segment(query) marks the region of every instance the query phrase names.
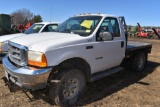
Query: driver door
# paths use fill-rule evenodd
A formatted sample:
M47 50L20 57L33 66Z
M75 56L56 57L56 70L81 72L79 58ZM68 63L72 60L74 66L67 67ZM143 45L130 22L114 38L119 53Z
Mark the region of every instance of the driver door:
M105 18L100 27L96 35L96 42L94 46L95 52L95 61L96 71L94 72L101 71L102 71L119 65L121 62L125 54L125 48L124 43L122 47L122 41L123 40L120 33L119 24L117 18L113 18L109 17L107 18ZM113 38L113 40L107 41L101 40L103 39L99 37L99 33L101 32L110 32L112 34Z

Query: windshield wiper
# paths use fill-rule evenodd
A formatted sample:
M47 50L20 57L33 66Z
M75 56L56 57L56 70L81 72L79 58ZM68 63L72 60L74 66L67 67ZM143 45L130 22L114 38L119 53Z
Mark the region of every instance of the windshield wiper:
M69 30L65 30L61 32L67 33L71 33L71 31Z

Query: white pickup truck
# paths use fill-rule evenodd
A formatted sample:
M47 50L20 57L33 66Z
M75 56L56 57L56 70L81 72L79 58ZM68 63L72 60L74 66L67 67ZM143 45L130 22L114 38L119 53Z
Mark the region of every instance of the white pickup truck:
M127 31L125 22L124 17L119 17L111 15L103 14L88 14L86 15L81 15L72 17L67 20L58 27L55 32L49 33L33 34L16 38L9 41L9 54L3 58L3 64L7 80L11 82L24 89L31 90L43 89L44 88L49 87L49 91L50 99L60 106L69 106L75 104L80 98L85 90L86 82L92 82L122 70L121 63L125 60L129 60L132 69L138 72L142 71L146 64L148 55L151 51L152 45L147 43L133 42L127 42L127 34L123 31Z
M8 35L0 36L0 53L7 53L8 51L8 40L21 36L28 35L26 34L38 33L47 32L51 32L55 30L58 26L60 23L58 22L38 22L40 23L36 23L32 25L32 26L23 33L12 34Z

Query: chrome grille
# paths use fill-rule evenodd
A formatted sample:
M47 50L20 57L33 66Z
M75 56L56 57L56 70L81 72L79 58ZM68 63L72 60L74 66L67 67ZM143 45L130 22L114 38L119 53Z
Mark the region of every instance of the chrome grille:
M11 42L8 42L8 49L9 59L14 63L20 66L24 66L27 65L27 49L28 51L27 47Z

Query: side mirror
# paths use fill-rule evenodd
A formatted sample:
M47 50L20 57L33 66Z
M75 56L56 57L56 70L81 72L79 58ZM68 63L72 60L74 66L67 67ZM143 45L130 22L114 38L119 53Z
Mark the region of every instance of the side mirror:
M113 35L109 32L101 32L100 31L99 36L103 41L109 41L113 40Z

